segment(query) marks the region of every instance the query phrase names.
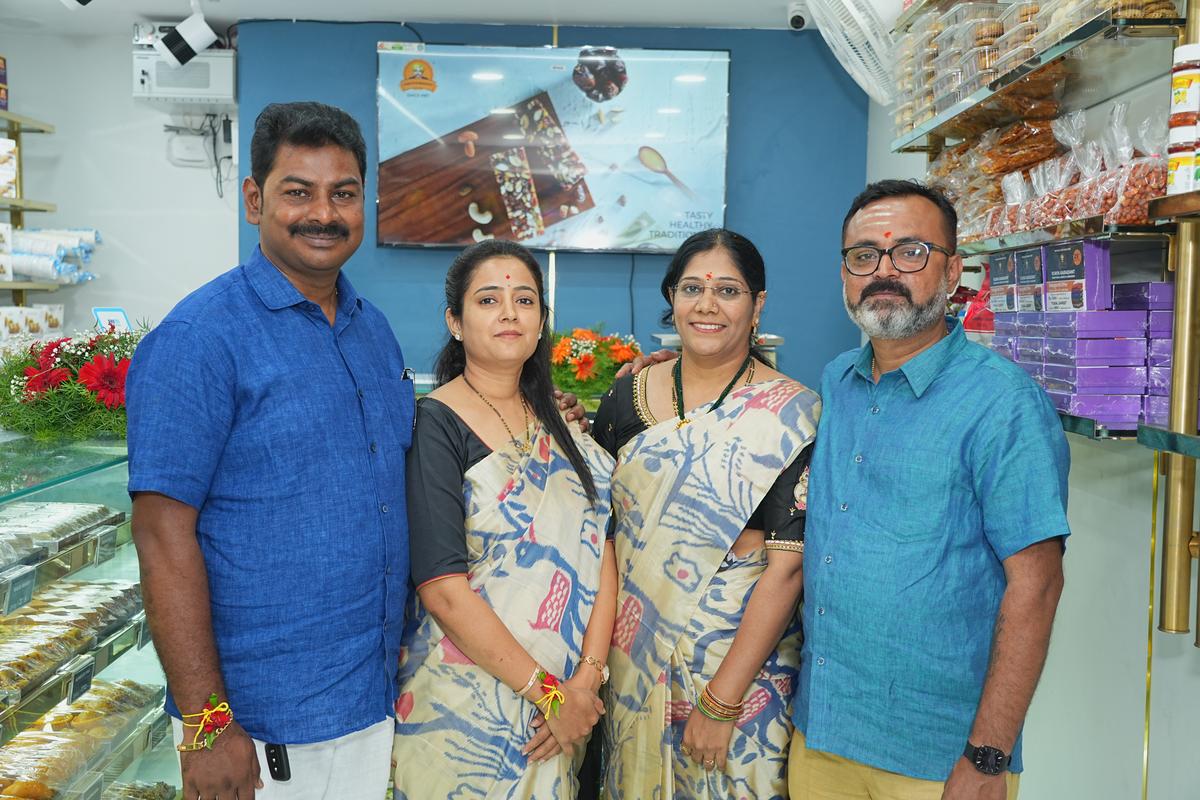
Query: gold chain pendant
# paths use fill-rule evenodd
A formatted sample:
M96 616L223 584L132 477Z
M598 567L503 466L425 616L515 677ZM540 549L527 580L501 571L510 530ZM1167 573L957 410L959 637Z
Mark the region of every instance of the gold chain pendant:
M681 420L677 424L676 429L679 430L685 426L691 423L691 420L686 418Z

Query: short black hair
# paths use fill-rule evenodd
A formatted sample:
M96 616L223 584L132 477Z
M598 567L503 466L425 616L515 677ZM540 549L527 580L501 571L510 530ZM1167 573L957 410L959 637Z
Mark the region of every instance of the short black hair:
M353 117L340 108L317 102L274 103L267 105L257 117L250 147L251 163L251 175L261 190L274 164L278 149L283 144L302 147L321 147L332 144L350 152L356 157L362 181L366 180L366 146L360 127Z
M923 198L934 204L942 214L949 249L954 252L957 247L957 213L948 199L936 189L914 180L887 179L869 184L853 201L844 219L842 230L842 239L844 244L847 228L852 218L865 207L884 199L913 196Z

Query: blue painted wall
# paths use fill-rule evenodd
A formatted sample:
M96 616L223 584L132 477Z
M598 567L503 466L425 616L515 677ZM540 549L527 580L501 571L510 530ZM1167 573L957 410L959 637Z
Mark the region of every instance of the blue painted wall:
M817 33L740 30L614 28L560 28L560 47L602 44L625 47L731 50L731 88L727 185L727 225L753 239L767 262L768 296L762 329L786 337L780 368L797 379L816 386L822 366L837 353L857 345L860 337L842 307L838 263L841 219L848 204L865 183L867 99L836 62ZM268 102L316 100L343 107L361 123L368 146L367 199L376 196L376 41L413 41L412 34L398 25L249 22L239 24L239 160L243 176L249 171L249 145L255 117ZM411 367L427 372L444 339L442 287L453 250L376 248L375 215L369 208L363 245L345 269L358 290L386 312ZM608 331L634 332L644 346L652 349L664 303L658 288L668 260L665 256L566 253L558 255L558 328L604 323ZM473 25L417 25L427 43L546 46L552 35L549 27ZM257 229L241 221L240 253L245 259L257 241Z

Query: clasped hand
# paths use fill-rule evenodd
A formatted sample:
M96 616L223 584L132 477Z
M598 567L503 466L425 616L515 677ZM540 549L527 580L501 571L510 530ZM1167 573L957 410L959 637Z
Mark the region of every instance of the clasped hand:
M539 712L532 724L536 732L523 749L531 762L545 761L563 751L568 758L573 756L575 748L585 742L601 716L605 711L603 703L595 691L578 674L560 683L560 689L565 697L559 708L559 714L548 719Z

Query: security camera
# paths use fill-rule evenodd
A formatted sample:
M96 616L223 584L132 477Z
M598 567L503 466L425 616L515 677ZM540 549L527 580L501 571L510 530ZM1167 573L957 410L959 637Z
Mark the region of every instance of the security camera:
M85 7L93 0L60 0L64 6L71 10L76 10L83 7Z
M794 2L788 4L787 15L787 22L790 29L797 31L805 30L809 26L810 20L807 4L802 2Z
M217 35L206 22L202 13L196 12L182 22L156 39L153 46L173 66L178 67L187 63L199 52L207 48L217 40Z

